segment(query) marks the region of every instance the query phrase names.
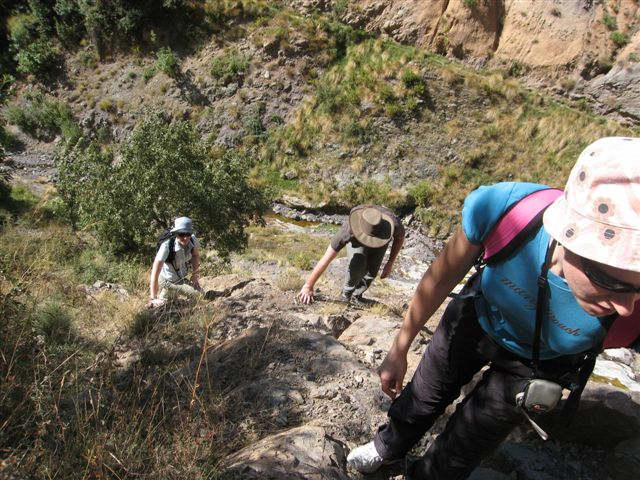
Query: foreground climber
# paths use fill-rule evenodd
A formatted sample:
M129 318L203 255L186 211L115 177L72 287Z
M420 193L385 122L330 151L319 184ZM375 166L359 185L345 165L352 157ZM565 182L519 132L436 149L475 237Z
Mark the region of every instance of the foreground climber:
M401 248L404 241L405 230L398 217L385 207L373 205L361 205L352 209L347 220L344 221L340 229L334 237L323 256L316 265L309 277L297 295L298 300L306 305L313 301L315 283L344 246L347 245L348 264L346 277L342 293L343 299L358 304L364 301L362 295L369 287L377 275L387 249L390 243L392 244L388 259L379 277L385 278L390 274L395 260Z
M379 371L383 391L394 399L388 414L388 423L380 427L373 441L350 452L347 463L364 473L376 471L383 463L404 457L434 423L476 373L488 365L477 385L461 402L425 455L408 468L407 477L413 480L453 480L467 478L477 465L499 446L516 425L529 418L533 424L537 413L553 409L563 389L571 386L574 390L565 405L575 405L611 323L637 321L630 318L640 294L640 139L615 137L597 140L582 152L571 172L564 193L544 213L543 226L533 232L508 259L487 265L469 280L459 295L451 301L411 381L402 389L407 367L407 353L414 338L455 286L463 279L483 251L483 243L498 220L518 201L545 186L525 183L502 183L473 191L466 199L462 213L462 225L420 281L400 329Z

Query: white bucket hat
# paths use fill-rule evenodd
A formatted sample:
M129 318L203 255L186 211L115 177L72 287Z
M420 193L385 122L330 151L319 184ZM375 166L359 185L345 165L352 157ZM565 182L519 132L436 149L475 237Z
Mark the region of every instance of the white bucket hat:
M565 193L546 210L543 219L544 226L550 235L569 250L588 259L621 269L640 272L640 138L608 137L595 141L582 152L572 170L565 188Z
M188 217L180 217L175 219L174 226L171 230L172 233L193 233L193 227L192 220Z

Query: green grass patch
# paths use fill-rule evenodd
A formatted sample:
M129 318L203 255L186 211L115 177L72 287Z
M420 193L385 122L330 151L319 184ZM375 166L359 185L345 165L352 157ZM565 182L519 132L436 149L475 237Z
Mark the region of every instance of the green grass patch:
M25 133L38 140L49 141L53 140L56 135L61 135L66 141L74 141L81 135L81 131L74 119L70 108L66 105L41 92L36 91L25 93L23 103L19 105L13 105L6 108L5 117L8 123L15 124Z
M223 52L212 60L210 70L211 76L224 85L234 82L241 83L249 69L250 65L248 58L237 50L232 48Z
M327 248L329 241L329 237L304 235L299 233L284 233L275 228L267 227L251 227L249 230L250 234L248 250L240 256L256 262L290 267L303 270L311 270L315 264L321 257Z

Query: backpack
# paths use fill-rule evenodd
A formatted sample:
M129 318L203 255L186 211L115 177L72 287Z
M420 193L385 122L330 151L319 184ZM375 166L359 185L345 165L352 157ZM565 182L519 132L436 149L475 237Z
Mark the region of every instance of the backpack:
M528 237L539 229L542 224L542 217L547 207L562 194L562 190L546 188L532 193L524 197L509 208L496 223L483 242L484 252L478 263L490 265L506 260L526 241ZM640 301L638 301L631 316L620 319L617 315L613 318L604 341L602 348L614 348L623 347L627 348L633 345L640 336Z
M167 259L164 262L169 263L175 268L173 269L177 271L174 263L175 257L175 243L177 235L172 232L170 228L166 228L163 232L159 237L157 241L156 248L156 253L158 252L163 243L169 240L169 251ZM188 247L191 251L195 245L192 234Z

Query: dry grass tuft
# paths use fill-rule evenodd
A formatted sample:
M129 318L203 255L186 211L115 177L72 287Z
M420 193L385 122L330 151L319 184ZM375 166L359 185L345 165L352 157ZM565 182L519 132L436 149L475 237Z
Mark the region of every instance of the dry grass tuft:
M301 289L305 282L305 278L298 269L288 268L277 276L275 281L275 285L281 290L285 292L294 291L296 292Z

